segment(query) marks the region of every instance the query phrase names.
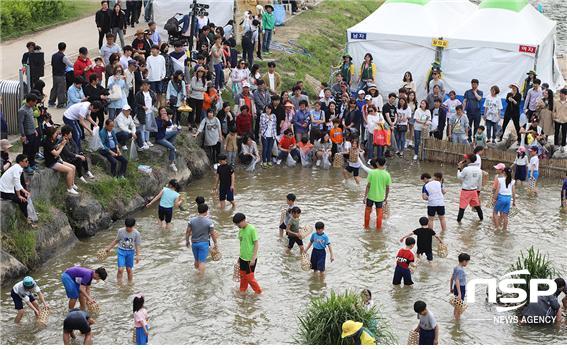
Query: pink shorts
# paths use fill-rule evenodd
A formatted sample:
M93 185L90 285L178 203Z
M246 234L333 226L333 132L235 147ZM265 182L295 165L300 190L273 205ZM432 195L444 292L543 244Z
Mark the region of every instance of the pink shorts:
M479 198L477 190L461 190L460 195L460 199L459 208L464 209L469 205L472 207L480 206Z

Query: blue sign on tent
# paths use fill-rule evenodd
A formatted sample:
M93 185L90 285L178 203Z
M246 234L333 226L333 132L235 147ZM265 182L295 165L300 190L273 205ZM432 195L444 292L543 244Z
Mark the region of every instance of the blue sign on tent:
M356 40L366 40L366 33L352 32L351 33L351 39Z

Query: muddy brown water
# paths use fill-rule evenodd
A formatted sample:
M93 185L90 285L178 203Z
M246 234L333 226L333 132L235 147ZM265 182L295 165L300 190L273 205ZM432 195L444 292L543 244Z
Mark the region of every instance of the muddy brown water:
M327 294L331 291L371 289L379 309L390 322L400 344L406 343L408 331L417 325L412 303L418 299L425 300L441 325L441 344L507 344L566 343L567 328L535 328L493 324L493 316L498 315L493 306L482 301L470 305L460 324L454 323L448 294L450 274L459 252L467 252L473 257L467 270L469 279L501 276L522 251L533 246L549 254L558 270L566 271L567 259L564 234L567 229L567 217L559 213L560 182L544 182L537 199L528 198L523 190L519 191L518 206L522 213L511 219L510 233L496 232L488 219L479 224L474 213L468 209L461 227L456 222L459 187L454 169L430 163L414 163L395 160L387 166L393 177L391 196L391 213L381 232L362 230L364 186L345 185L339 171L301 168L263 170L253 175L237 172L237 193L238 211L244 212L261 233L257 278L265 292L260 296L240 296L232 279L233 264L238 254L237 230L230 221L232 211L220 212L216 207L211 213L221 237L222 261L208 263L205 277L198 277L194 271L192 252L183 245L187 217L196 213L195 204L185 204L186 211L176 211L172 232L161 232L156 225L156 209L152 208L135 215L143 237L141 261L136 267L133 285L118 285L116 281L116 256L109 257L104 263L110 275L106 282L94 285L92 293L102 307L94 326L95 344L130 344L132 329L132 294L144 292L151 325L150 344L257 344L293 343L298 327L297 317L305 308L311 298ZM1 307L1 344L62 344L62 324L66 308L66 298L60 279L61 272L76 263L97 268L96 252L111 241L122 222L117 222L112 228L76 245L73 249L53 259L31 274L45 291L52 310L47 328L36 327L29 310L19 326L12 323L15 313L8 288L2 288ZM414 275L414 288L396 288L391 285L395 253L401 246L399 240L402 235L418 227L417 219L426 213L425 203L420 199L421 187L419 174L424 171L434 172L439 169L446 173L448 229L441 237L450 246L448 259L436 258L431 265L421 264ZM284 241L279 239L277 225L287 192L297 193L303 222L313 224L318 220L325 222L336 256L334 264L327 261L327 273L323 281L301 270L298 249L288 256L284 251ZM186 189L190 198L203 194L211 204L212 175L189 184ZM478 290L479 299L484 300L483 291ZM488 218L491 210L485 208L485 213Z

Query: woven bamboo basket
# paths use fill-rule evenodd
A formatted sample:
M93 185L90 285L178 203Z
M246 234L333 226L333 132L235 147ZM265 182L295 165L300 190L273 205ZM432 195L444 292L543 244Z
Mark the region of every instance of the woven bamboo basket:
M452 306L458 309L461 314L465 312L468 307L469 306L458 297L454 295L451 295L449 302Z
M333 167L336 168L342 168L344 165L344 158L343 154L339 153L336 153L333 160Z
M515 206L511 206L510 209L508 216L509 218L512 217L516 216L519 212L519 209Z
M109 253L104 249L100 249L97 253L97 260L101 262L105 260L108 257Z
M486 186L488 183L489 178L489 174L488 172L483 170L482 173L482 186Z
M136 328L134 327L132 331L132 343L136 344Z
M358 162L358 150L356 150L351 148L349 152L349 162L354 163Z
M301 269L304 271L309 271L311 268L311 263L310 261L309 256L307 253L303 253L301 259Z
M489 208L494 208L494 203L495 197L493 191L490 196L490 198L486 203L486 207Z
M383 215L385 216L389 216L391 212L390 209L390 205L389 203L385 203L383 206Z
M38 316L38 322L43 325L47 325L48 319L50 314L50 310L48 308L44 307L40 310L39 318Z
M240 266L238 261L236 261L233 267L233 277L232 277L234 282L240 282Z
M407 344L410 345L418 345L419 343L419 332L415 331L416 330L411 330L409 334Z
M100 307L98 303L93 298L93 301L88 302L87 305L88 312L91 314L96 314L100 313Z
M535 192L536 186L536 180L532 178L529 178L528 183L528 189L531 193Z
M448 255L448 249L447 245L440 243L438 244L437 253L440 258L446 258Z
M313 227L309 225L308 225L301 227L299 231L300 239L302 239L302 240L309 236L313 231Z
M210 249L210 251L211 257L213 261L217 261L221 260L222 256L222 254L216 246Z

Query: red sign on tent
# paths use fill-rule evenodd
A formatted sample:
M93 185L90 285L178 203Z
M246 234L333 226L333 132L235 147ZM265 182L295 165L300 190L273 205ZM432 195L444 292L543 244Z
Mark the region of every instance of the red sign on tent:
M537 47L533 46L524 45L520 45L519 48L519 52L522 52L531 54L535 54L537 50Z

